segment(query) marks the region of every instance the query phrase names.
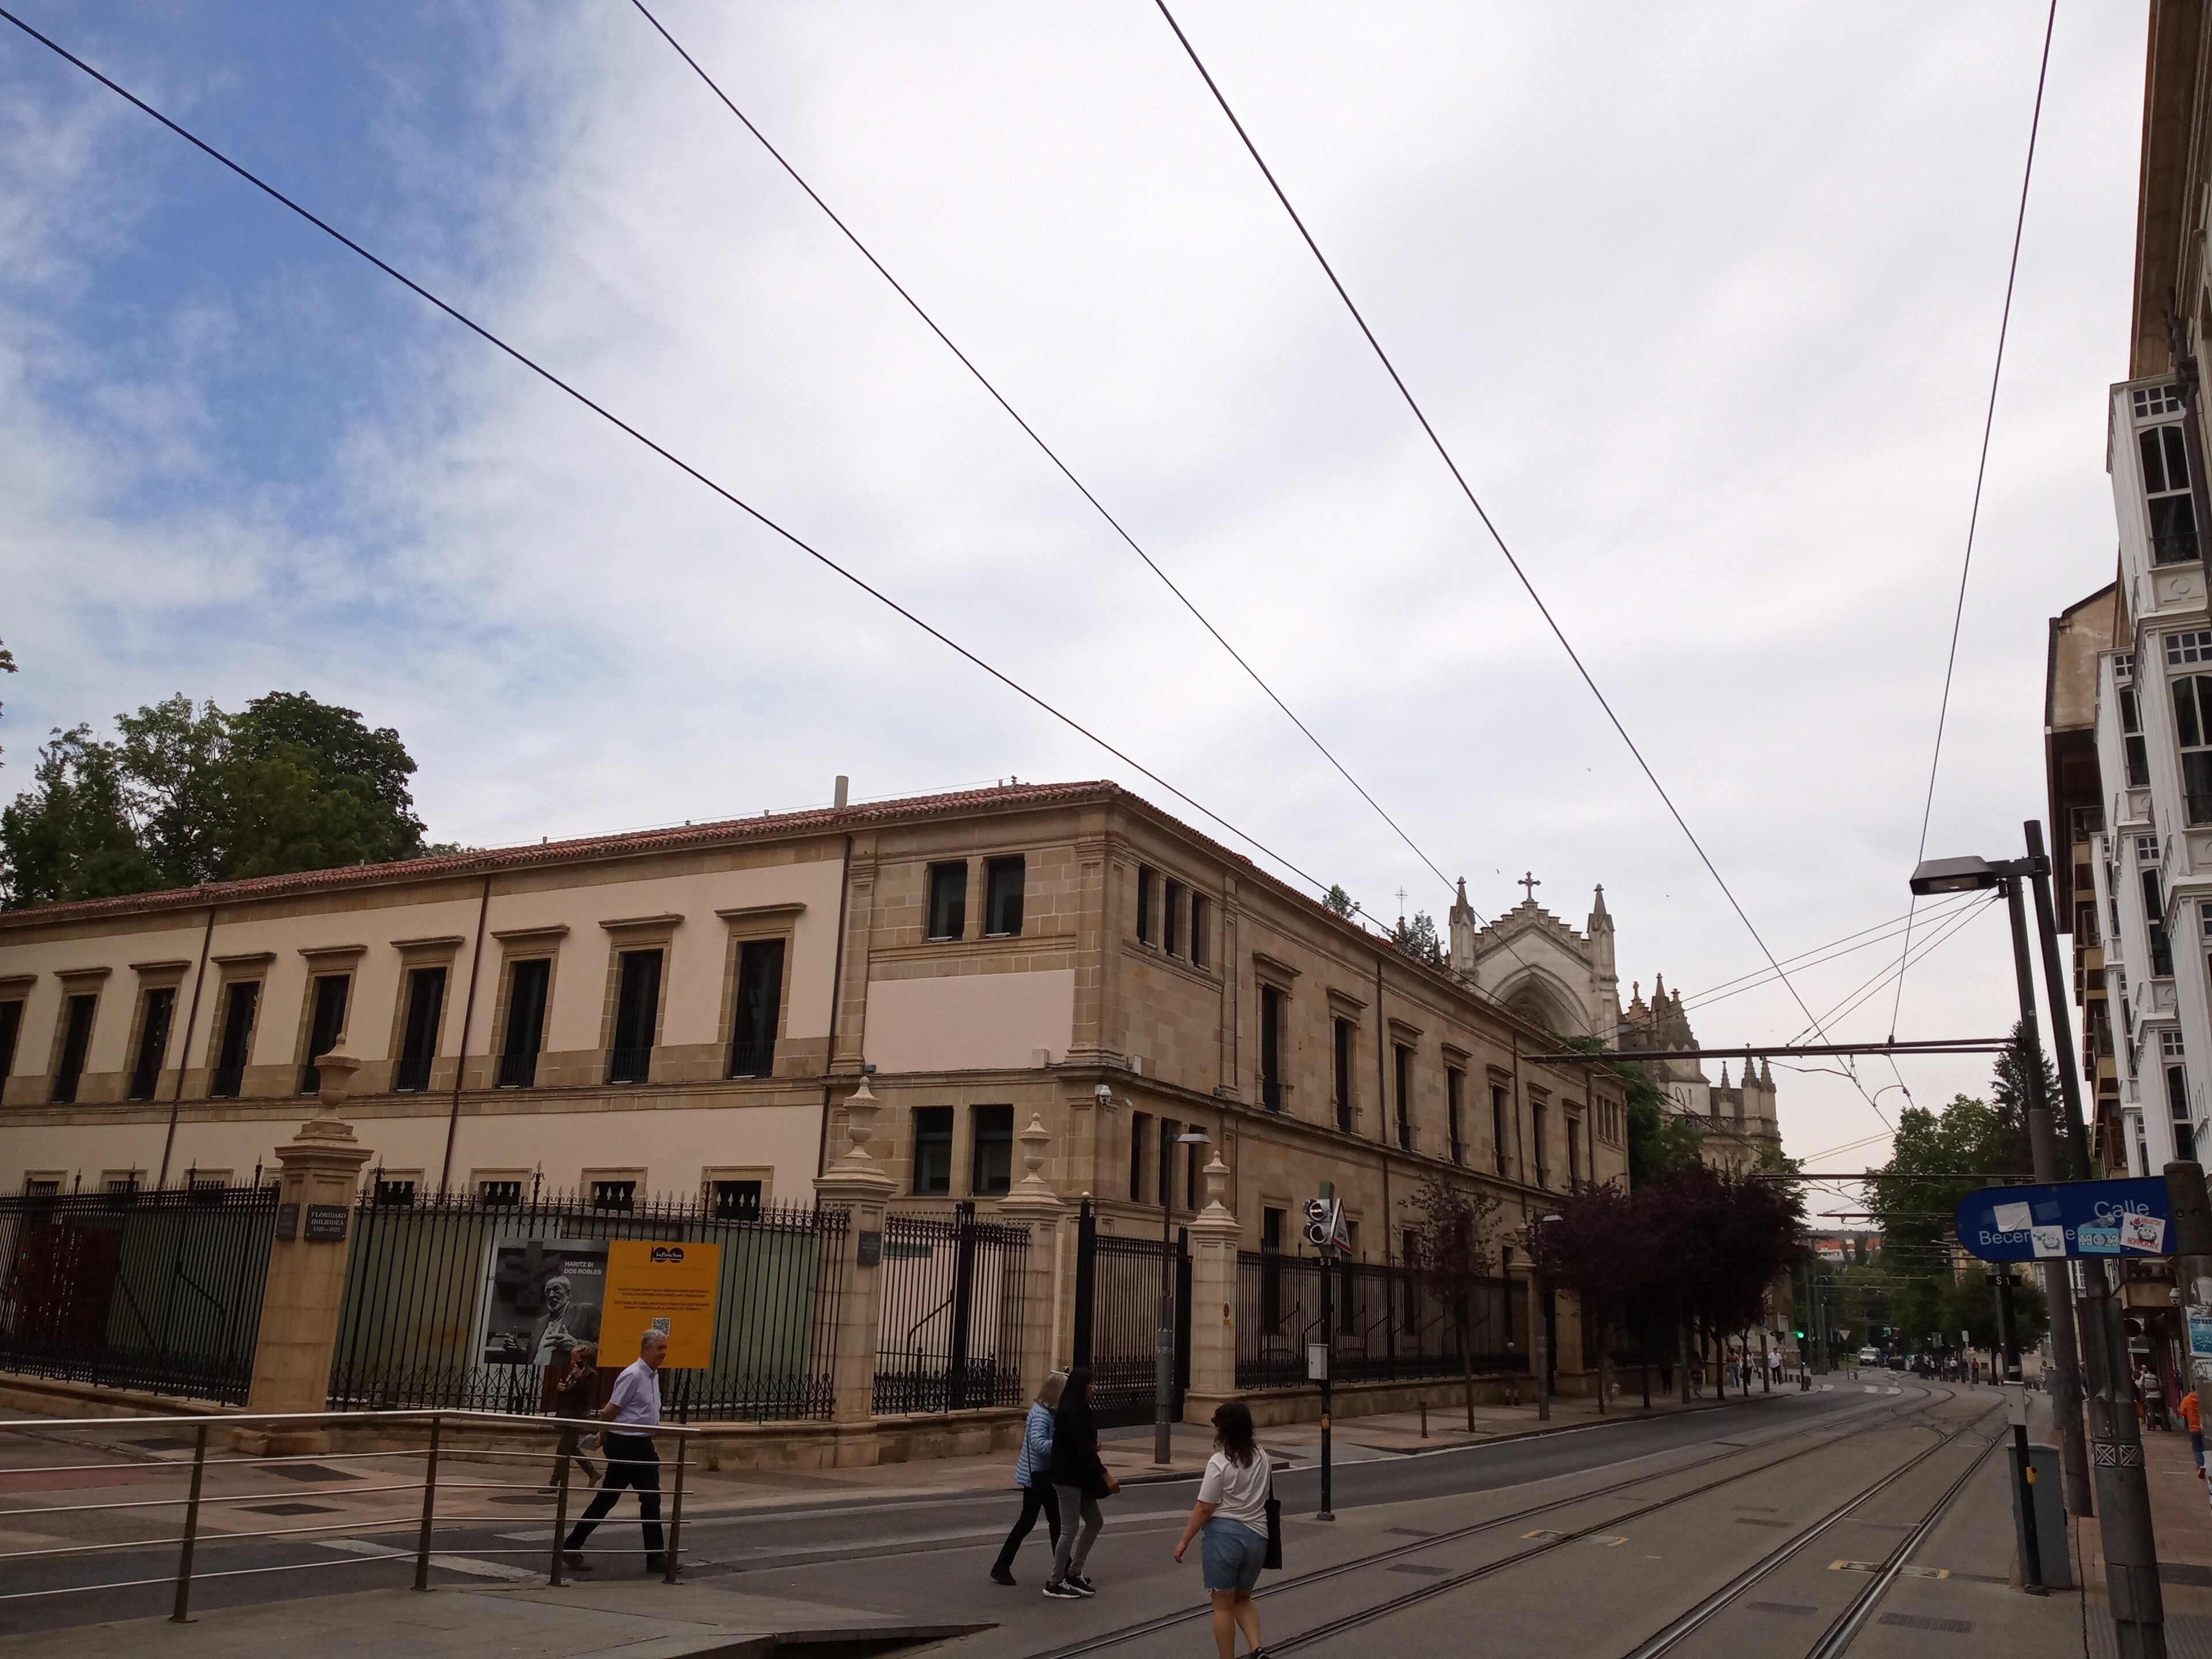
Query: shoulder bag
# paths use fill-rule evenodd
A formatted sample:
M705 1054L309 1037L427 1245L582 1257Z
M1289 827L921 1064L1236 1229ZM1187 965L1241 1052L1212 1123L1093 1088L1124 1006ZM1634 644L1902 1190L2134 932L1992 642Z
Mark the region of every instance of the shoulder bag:
M1275 1493L1271 1466L1268 1492L1265 1504L1267 1538L1263 1565L1264 1569L1280 1570L1283 1565L1283 1548L1280 1503Z

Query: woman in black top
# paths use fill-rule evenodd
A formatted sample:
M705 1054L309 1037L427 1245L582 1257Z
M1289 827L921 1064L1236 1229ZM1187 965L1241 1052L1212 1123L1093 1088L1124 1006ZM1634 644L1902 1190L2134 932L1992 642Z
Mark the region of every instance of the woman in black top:
M568 1369L556 1386L555 1417L580 1424L593 1416L599 1403L595 1346L589 1342L575 1345L568 1352ZM581 1426L562 1427L552 1475L547 1483L549 1489L558 1485L562 1455L569 1456L582 1472L586 1486L597 1486L599 1474L592 1462L578 1452L579 1438L586 1431Z
M1054 1599L1075 1599L1096 1593L1083 1571L1087 1556L1103 1523L1097 1500L1118 1491L1118 1482L1105 1470L1098 1453L1098 1435L1091 1414L1091 1373L1087 1366L1071 1367L1056 1417L1049 1474L1058 1498L1063 1522L1051 1577L1043 1594Z

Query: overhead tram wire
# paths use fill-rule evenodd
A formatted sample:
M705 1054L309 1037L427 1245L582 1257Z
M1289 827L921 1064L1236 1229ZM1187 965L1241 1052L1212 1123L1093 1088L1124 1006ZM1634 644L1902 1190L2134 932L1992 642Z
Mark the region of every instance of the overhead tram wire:
M2053 35L2057 0L2050 0L2009 263L1961 565L1915 864L1924 861L1966 602L2014 296ZM1905 945L1902 949L1890 1028L1893 1034L1899 1015L1911 926L1909 915Z
M1784 959L1783 966L1798 970L1820 966L1885 942L1896 935L1905 918L1899 916ZM1692 1010L1764 987L1774 980L1772 970L1761 969L1681 998L1685 1010ZM1930 913L1946 917L1982 898L1982 894L1959 895L1958 901Z
M1921 961L1964 930L1971 923L2001 902L1992 898L1965 910L1948 914L1943 925L1924 939L1911 961ZM1889 964L1850 993L1827 1012L1826 1018L1830 1024L1844 1018L1879 993L1892 975L1902 971L1901 964ZM1808 1028L1802 1028L1792 1041L1802 1040Z
M1447 889L1455 884L1214 624L958 344L724 89L715 79L641 0L631 0L636 10L826 217L1053 465L1253 682Z
M1155 0L1155 4L1265 179L1456 484L1620 739L1767 962L1808 1018L1815 1018L1664 787L1475 493L1457 463L1338 276L1165 1ZM1888 1128L1894 1127L1855 1074L1851 1079L1869 1107Z
M1322 892L1328 885L1228 820L959 642L559 376L125 87L4 8L0 8L1 18L406 289L810 557L1064 726L1166 791L1209 820Z

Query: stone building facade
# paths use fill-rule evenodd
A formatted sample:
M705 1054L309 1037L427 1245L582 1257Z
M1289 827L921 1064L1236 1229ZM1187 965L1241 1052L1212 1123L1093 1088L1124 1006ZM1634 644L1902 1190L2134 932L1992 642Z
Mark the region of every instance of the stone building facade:
M1625 1104L1609 1072L1523 1062L1558 1044L1548 1030L1306 898L1202 835L1111 783L1029 784L0 913L0 1187L31 1191L252 1177L293 1129L333 1042L358 1060L350 1115L394 1201L440 1190L566 1190L617 1208L658 1193L700 1193L728 1207L807 1200L865 1066L884 1109L874 1136L905 1205L995 1200L1009 1190L1015 1133L1037 1115L1053 1137L1044 1175L1064 1200L1092 1195L1109 1228L1186 1219L1205 1200L1183 1130L1203 1130L1224 1158L1242 1244L1295 1249L1297 1206L1333 1180L1368 1261L1402 1261L1412 1191L1430 1173L1490 1188L1513 1223L1573 1182L1626 1177Z

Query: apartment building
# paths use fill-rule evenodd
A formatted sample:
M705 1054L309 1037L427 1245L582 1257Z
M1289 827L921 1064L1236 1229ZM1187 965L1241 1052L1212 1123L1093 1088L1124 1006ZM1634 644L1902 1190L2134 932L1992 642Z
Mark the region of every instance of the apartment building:
M1346 1200L1359 1255L1401 1260L1413 1189L1431 1172L1492 1187L1516 1218L1579 1182L1626 1177L1626 1104L1610 1070L1530 1063L1559 1041L1455 975L1418 961L1110 782L1005 787L0 913L0 1185L34 1191L250 1177L311 1109L319 1058L338 1044L362 1062L349 1108L389 1202L440 1191L563 1190L615 1210L660 1193L702 1194L726 1210L805 1200L864 1066L884 1109L874 1139L912 1202L989 1200L1009 1190L1017 1133L1036 1115L1052 1135L1045 1176L1066 1199L1093 1196L1109 1225L1150 1226L1203 1202L1195 1129L1223 1153L1248 1247L1294 1246L1296 1206L1329 1179Z

